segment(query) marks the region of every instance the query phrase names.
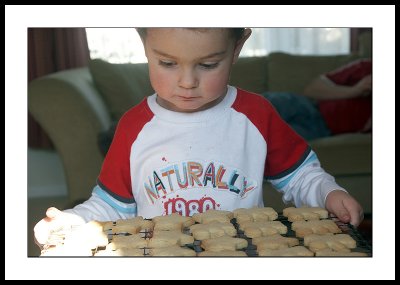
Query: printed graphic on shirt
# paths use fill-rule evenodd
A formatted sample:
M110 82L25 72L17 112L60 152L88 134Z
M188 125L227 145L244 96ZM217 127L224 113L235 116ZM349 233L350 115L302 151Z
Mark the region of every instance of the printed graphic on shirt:
M251 191L258 187L256 180L250 178L239 170L216 162L185 161L178 163L170 164L167 166L153 171L148 175L147 179L144 183L142 189L150 204L154 204L161 199L165 200L172 196L174 198L166 203L175 204L179 203L181 207L185 206L191 209L202 209L215 208L215 201L208 197L203 197L201 201L197 200L185 201L181 198L177 198L182 191L198 191L204 193L204 189L215 191L223 192L229 195L235 195L242 199L246 197ZM171 206L165 205L166 208L177 208Z
M219 209L220 204L216 202L213 198L205 195L200 199L196 200L197 199L187 200L178 196L177 194L176 198L171 198L164 202L164 215L169 215L173 213L177 213L183 216L191 216L197 213L202 213L211 209Z

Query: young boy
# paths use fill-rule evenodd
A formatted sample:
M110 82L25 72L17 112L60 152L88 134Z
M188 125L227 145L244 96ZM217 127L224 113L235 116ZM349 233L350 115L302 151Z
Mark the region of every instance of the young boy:
M360 204L342 188L336 184L333 177L324 172L315 154L301 137L292 131L263 97L228 85L231 68L238 58L241 48L251 33L251 29L209 28L150 28L139 30L147 56L151 83L156 92L131 109L121 118L92 195L87 201L73 208L62 212L54 208L49 208L44 219L35 226L35 236L39 244L44 243L50 230L66 225L94 220L114 220L142 216L146 218L178 212L183 215L190 215L210 209L231 210L238 208L263 207L262 179L267 178L282 194L285 201L293 201L298 208L303 205L324 207L344 222L349 222L356 226L363 220L363 212Z

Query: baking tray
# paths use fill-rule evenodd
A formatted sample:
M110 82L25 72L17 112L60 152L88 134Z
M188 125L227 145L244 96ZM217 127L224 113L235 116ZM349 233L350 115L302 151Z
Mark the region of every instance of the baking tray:
M330 217L329 219L333 220L338 226L344 234L348 234L356 241L357 247L351 250L353 252L361 252L366 253L368 257L372 257L372 246L362 235L355 227L348 223L344 223L339 221L336 217ZM237 235L234 237L242 238L247 240L248 244L247 248L241 249L250 257L257 257L258 255L256 247L252 242L252 238L247 237L242 230L240 230L235 218L230 221L235 227L237 231ZM303 238L296 237L295 233L291 228L291 222L284 216L281 213L275 221L279 221L283 223L288 229L287 233L281 236L288 237L294 237L299 240L299 245L304 246L304 242ZM190 245L189 247L194 249L197 253L203 251L200 245L200 241L195 240L194 245Z
M361 252L366 253L368 257L372 257L372 244L369 243L357 229L350 224L341 222L335 217L328 218L334 220L335 222L342 231L342 233L348 234L355 240L357 245L355 249L352 249L352 252ZM258 255L256 250L256 246L252 242L252 238L247 237L242 230L240 230L235 218L231 220L231 222L237 230L237 234L235 237L246 239L249 245L244 249L240 250L245 252L248 257L257 257ZM276 220L281 222L287 227L288 231L282 236L289 237L294 237L299 240L299 245L304 245L303 239L295 236L295 232L291 229L291 222L287 218L280 214ZM193 249L197 254L204 250L200 247L201 241L195 240L193 244L188 244L184 246L191 249ZM152 235L152 231L141 231L142 237L145 239L149 239ZM143 251L143 256L148 256L149 248L141 248ZM105 248L99 247L93 251L93 255L97 251L104 250ZM185 228L183 232L190 235L190 232L188 228ZM113 235L110 231L108 234L109 240L111 240ZM121 234L114 234L117 235L130 235L128 234Z

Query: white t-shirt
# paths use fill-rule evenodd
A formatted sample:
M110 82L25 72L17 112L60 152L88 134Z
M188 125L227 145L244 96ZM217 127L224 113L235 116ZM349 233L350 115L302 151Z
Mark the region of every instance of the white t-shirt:
M325 197L330 191L341 188L335 183L333 178L323 171L315 154L304 140L298 135L282 120L269 102L262 96L229 86L226 96L218 105L203 111L191 113L181 113L167 110L156 103L156 94L150 96L124 114L119 123L112 143L107 154L92 197L82 205L74 208L74 212L88 219L104 220L128 217L137 215L146 218L178 212L182 215L190 215L210 209L229 210L240 208L263 207L262 186L265 177L283 194L283 200L293 201L299 206L304 204L324 207Z

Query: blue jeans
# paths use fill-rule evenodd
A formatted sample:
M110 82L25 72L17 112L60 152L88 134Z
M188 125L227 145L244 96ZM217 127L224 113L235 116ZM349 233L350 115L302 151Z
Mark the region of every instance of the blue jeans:
M322 116L314 102L305 96L287 92L263 92L262 94L266 99L270 101L282 118L286 122L301 136L306 140L310 140L323 137L330 136L331 134Z

